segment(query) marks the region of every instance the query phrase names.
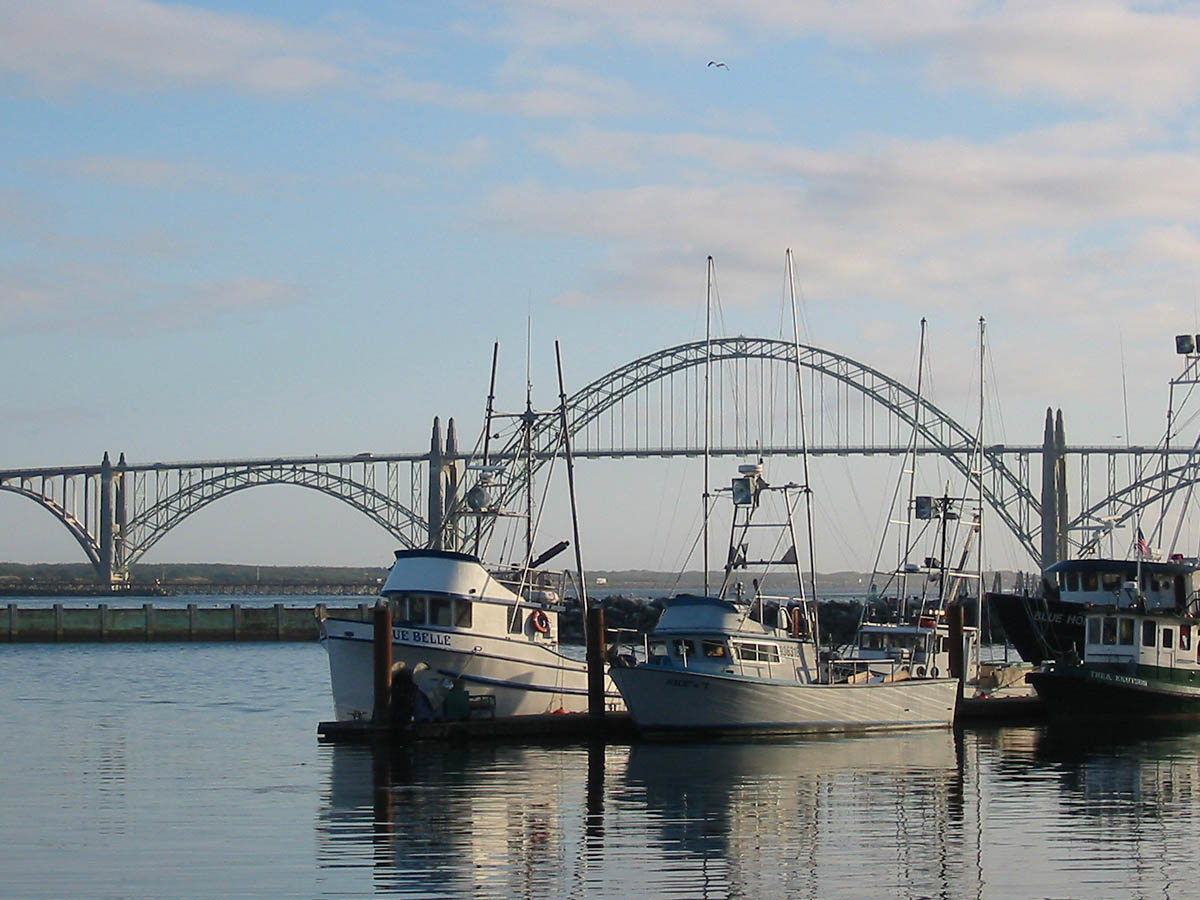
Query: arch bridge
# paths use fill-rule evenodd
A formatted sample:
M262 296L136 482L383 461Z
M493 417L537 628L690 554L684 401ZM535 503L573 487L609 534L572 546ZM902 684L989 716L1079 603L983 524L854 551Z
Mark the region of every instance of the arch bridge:
M574 454L579 459L699 455L705 446L704 385L707 376L711 396L708 441L712 455L795 455L801 453L801 393L810 454L854 456L911 452L943 456L969 482L980 486L984 500L1034 561L1043 562L1096 546L1095 520L1127 520L1152 501L1194 483L1197 474L1191 461L1171 469L1174 479L1155 493L1151 475L1123 484L1117 459L1133 454L1140 463L1164 451L1143 447L1066 447L1061 425L1048 425L1041 445L980 447L976 434L902 382L841 353L782 340L739 336L687 343L643 356L602 376L567 398L567 416ZM429 449L415 452L136 464L105 456L98 465L0 470L0 489L29 499L53 515L74 538L102 581L120 581L168 531L213 502L250 488L274 484L298 485L337 498L373 520L407 548L443 541L444 525L469 454L459 451L453 420L448 423L444 442L436 419ZM490 458L496 463L531 455L535 471L556 455L561 437L556 417L541 417L532 429L530 447L514 432ZM1066 458L1080 457L1080 514L1067 517ZM1107 495L1093 504L1091 471L1093 458L1107 460ZM502 491L509 502L525 489L522 477L512 477ZM1031 472L1041 470L1043 488L1037 495L1030 489Z

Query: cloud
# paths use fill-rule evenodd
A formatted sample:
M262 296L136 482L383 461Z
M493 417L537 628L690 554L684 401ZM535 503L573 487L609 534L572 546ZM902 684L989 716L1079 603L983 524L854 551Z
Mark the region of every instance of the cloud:
M801 38L818 38L840 47L888 53L917 65L934 88L981 87L1000 96L1062 101L1094 109L1121 108L1159 114L1175 114L1195 103L1200 85L1200 17L1189 3L1146 4L1108 0L1006 0L994 3L930 0L899 4L883 0L793 3L788 0L747 0L733 8L726 3L667 0L648 13L634 0L529 0L508 5L511 21L495 29L496 38L536 50L577 45L628 44L666 48L678 54L700 54L720 50L730 60L751 59L759 48Z
M195 162L133 157L86 157L46 164L50 169L81 179L125 187L158 191L213 190L240 192L256 186L255 179L237 175L210 165Z
M285 281L254 276L244 276L180 285L165 284L129 274L125 269L99 263L63 262L51 276L19 268L0 269L0 333L8 337L31 334L69 334L140 335L187 330L218 330L233 321L252 321L298 304L305 296L303 289Z
M294 29L251 16L215 12L192 6L140 0L65 0L53 3L0 3L0 71L16 75L45 89L61 91L85 85L127 90L155 90L218 85L252 93L271 94L301 92L337 86L351 81L352 73L341 60L349 54L335 35Z

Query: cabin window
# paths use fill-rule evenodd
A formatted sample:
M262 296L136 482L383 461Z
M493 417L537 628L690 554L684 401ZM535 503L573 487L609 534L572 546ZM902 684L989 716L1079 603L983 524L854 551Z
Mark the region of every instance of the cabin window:
M686 660L688 656L696 654L691 641L683 639L677 639L672 642L674 655L681 660Z
M743 661L780 662L780 655L778 646L770 644L764 644L740 642L735 645L739 656Z
M725 646L721 641L706 640L702 642L702 649L705 657L712 658L725 658L728 654Z
M1120 573L1103 573L1102 578L1102 586L1105 591L1115 592L1120 590L1122 583L1122 577Z
M1173 629L1165 626L1162 630L1162 648L1173 648Z
M1098 577L1096 572L1083 572L1081 575L1081 587L1083 591L1096 591L1098 588Z
M451 598L445 597L432 597L430 605L430 625L449 627L452 623L452 619Z
M1189 651L1191 646L1191 629L1190 625L1181 625L1179 631L1179 650Z
M650 642L648 649L648 663L662 666L668 662L668 654L666 642L660 640Z
M1099 618L1089 618L1087 621L1087 643L1094 644L1100 643L1101 637L1101 624Z
M412 596L408 598L408 620L415 625L421 625L426 624L426 597L422 596Z
M1116 640L1117 626L1115 617L1104 617L1102 628L1102 643L1105 645L1116 645Z
M1074 592L1079 590L1079 577L1078 572L1070 572L1064 573L1064 581L1063 585L1066 590Z
M1134 620L1130 618L1121 618L1119 621L1119 644L1131 647L1134 643Z
M1142 621L1142 645L1145 647L1155 647L1157 642L1156 627L1156 622L1149 620Z
M473 612L473 605L471 601L459 598L454 600L454 623L456 627L464 628L468 628L472 627Z
M1161 588L1160 580L1156 577L1151 577L1150 582L1151 590L1158 592Z

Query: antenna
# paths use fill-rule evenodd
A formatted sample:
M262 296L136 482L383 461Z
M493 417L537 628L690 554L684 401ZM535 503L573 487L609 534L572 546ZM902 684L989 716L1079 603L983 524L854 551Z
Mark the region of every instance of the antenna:
M711 442L711 400L710 385L711 363L711 303L714 261L710 254L707 259L706 318L704 391L705 401L704 422L704 445L702 509L704 595L709 596L709 511L710 491L709 473Z

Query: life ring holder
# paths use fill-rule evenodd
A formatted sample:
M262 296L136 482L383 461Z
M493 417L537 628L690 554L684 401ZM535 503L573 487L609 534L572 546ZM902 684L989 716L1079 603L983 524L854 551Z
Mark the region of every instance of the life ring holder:
M531 626L534 631L541 634L548 634L550 630L550 622L548 617L543 610L538 609L533 611L530 615L529 620Z

